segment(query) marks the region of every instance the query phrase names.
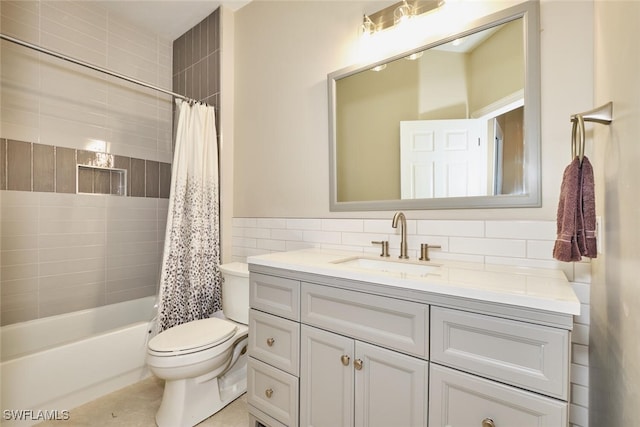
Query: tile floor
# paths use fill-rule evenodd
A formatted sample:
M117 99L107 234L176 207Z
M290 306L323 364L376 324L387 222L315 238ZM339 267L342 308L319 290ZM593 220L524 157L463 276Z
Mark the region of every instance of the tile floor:
M65 421L48 421L36 425L40 427L98 427L107 426L130 427L155 427L155 414L160 404L163 390L163 381L154 377L150 377L142 381L97 399L70 411L70 419ZM249 423L245 393L242 396L216 414L200 423L197 427L247 427Z

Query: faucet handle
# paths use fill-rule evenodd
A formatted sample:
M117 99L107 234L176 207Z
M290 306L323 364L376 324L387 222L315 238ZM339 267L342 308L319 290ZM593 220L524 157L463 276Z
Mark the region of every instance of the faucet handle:
M422 243L421 246L421 255L419 259L421 261L430 261L430 259L428 256L428 249L431 248L441 248L441 245L431 245L427 243Z
M370 242L373 244L377 244L381 245L381 252L380 256L383 257L389 257L389 242L387 241L374 241Z

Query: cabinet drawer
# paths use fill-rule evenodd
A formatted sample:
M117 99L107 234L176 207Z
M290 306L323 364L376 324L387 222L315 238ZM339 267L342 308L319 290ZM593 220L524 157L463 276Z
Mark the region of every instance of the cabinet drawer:
M248 361L247 380L247 402L282 423L288 426L293 427L298 425L298 378L293 376L255 359L250 357Z
M440 427L458 427L481 426L485 419L492 420L495 427L552 427L567 426L568 416L568 403L522 390L431 363L429 400L429 426Z
M385 297L306 283L301 284L301 316L303 323L312 325L365 341L425 358L428 354L428 306L421 304Z
M249 421L249 427L288 427L261 411L250 405L248 405Z
M251 332L249 335L249 353L251 356L278 368L297 376L299 371L299 346L300 324L292 321L251 309L249 313L249 325Z
M568 395L569 344L569 331L517 321L437 307L431 307L431 360L449 366L520 387L566 400Z
M257 309L293 320L300 320L299 300L300 284L299 281L277 277L255 273L250 273L250 306Z

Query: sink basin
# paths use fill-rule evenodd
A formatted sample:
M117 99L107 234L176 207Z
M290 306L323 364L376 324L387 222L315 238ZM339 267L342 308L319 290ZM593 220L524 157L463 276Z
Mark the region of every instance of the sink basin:
M387 259L376 259L370 258L359 257L355 258L351 258L335 262L335 264L354 268L380 272L401 273L412 276L423 276L436 274L440 274L441 266L436 264L425 264L406 261Z

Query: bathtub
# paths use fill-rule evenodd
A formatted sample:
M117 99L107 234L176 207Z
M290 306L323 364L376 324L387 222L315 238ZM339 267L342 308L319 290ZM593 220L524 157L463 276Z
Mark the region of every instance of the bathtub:
M149 375L145 365L146 345L154 313L155 296L139 299L6 326L0 328L1 356L0 367L2 426L29 425L36 422L12 422L13 418L31 419L40 417L37 422L45 417L61 419L68 415L68 410L123 387L141 380ZM21 414L13 411L28 411Z

